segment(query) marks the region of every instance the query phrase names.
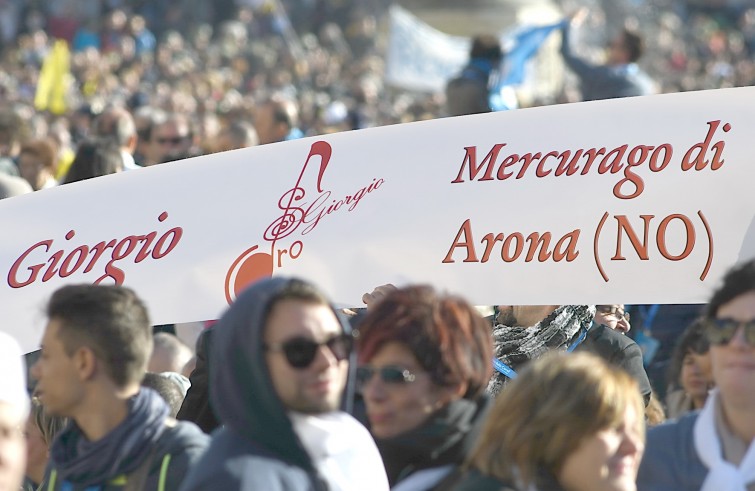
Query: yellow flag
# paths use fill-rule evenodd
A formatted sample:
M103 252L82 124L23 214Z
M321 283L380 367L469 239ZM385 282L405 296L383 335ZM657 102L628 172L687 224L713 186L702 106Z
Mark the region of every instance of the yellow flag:
M58 115L64 114L67 108L66 97L70 76L70 53L67 42L63 40L56 40L51 51L44 60L39 77L34 103L36 109L41 111L48 110L52 113Z

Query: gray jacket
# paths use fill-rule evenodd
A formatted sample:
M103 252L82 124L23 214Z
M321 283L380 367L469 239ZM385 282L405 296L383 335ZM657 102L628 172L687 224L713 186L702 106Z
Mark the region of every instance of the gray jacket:
M694 447L693 428L699 412L688 414L677 420L650 429L647 435L646 450L639 471L637 483L637 491L699 491L708 473L708 469L699 458Z

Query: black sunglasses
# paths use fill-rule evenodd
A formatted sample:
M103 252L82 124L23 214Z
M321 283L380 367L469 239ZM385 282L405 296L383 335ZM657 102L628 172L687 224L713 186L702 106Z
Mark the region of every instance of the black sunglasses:
M744 335L746 340L749 345L755 347L755 319L745 322L738 321L733 319L723 318L715 318L713 319L706 319L705 323L706 327L706 335L711 344L716 345L724 345L729 343L734 337L740 326L744 328Z
M281 343L273 344L266 344L262 346L266 351L279 352L283 352L287 361L293 368L304 369L310 366L316 357L318 351L321 346L327 346L339 362L348 358L351 352L353 345L353 339L351 335L343 334L330 338L323 342L319 343L307 338L301 337L296 337Z
M407 384L415 381L416 375L407 369L396 366L385 366L379 368L366 365L357 368L356 374L358 386L362 387L370 381L375 373L378 373L383 382L389 384Z

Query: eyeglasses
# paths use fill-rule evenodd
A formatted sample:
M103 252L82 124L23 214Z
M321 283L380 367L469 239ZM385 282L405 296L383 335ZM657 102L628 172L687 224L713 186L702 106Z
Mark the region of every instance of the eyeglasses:
M749 345L755 347L755 319L745 322L739 321L732 319L718 318L706 319L705 324L707 337L711 344L716 345L726 345L733 339L740 326L744 328L744 335L746 340Z
M396 366L373 367L368 365L364 365L357 368L356 374L358 387L362 387L370 381L375 373L379 374L381 380L385 383L399 385L410 383L415 381L416 375L407 369Z
M290 366L297 369L304 369L310 366L316 357L318 350L323 346L327 346L338 361L344 360L348 358L353 346L353 337L347 334L343 334L319 343L307 338L300 337L296 337L281 343L262 345L266 351L277 352L282 352Z
M173 145L177 145L183 142L187 137L183 136L176 136L172 137L159 137L157 138L157 142L162 145L168 144L169 143Z
M629 323L630 319L630 314L616 306L598 306L597 311L601 313L614 316L621 320L622 319Z

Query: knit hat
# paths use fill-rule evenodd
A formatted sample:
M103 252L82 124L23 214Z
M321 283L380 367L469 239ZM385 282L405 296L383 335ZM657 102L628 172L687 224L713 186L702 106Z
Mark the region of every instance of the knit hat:
M6 403L19 409L24 419L28 415L30 404L28 395L26 389L26 379L21 350L16 340L5 332L0 331L0 374L0 402Z

